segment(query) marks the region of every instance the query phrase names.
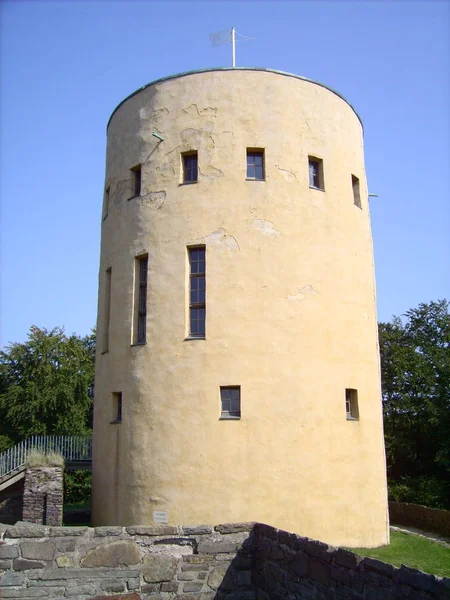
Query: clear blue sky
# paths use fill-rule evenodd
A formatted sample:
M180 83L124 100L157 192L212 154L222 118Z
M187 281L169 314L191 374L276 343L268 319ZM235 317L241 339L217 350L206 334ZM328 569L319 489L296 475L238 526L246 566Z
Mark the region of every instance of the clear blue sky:
M235 26L239 33L257 38L237 45L237 65L267 67L291 72L320 81L340 92L356 109L364 122L366 163L370 191L380 196L371 200L379 320L385 321L421 303L450 296L449 85L449 3L445 1L313 1L133 2L7 2L0 2L1 32L1 344L25 340L31 324L47 328L64 325L67 333L87 334L96 323L97 281L107 119L117 104L132 91L157 78L189 70L231 65L230 45L211 48L208 34Z

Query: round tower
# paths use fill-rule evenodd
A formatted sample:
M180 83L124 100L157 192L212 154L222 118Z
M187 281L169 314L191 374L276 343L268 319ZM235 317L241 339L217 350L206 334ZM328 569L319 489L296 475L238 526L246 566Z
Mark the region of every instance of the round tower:
M225 68L184 73L150 83L121 102L109 120L100 264L94 425L93 516L94 524L212 524L237 521L258 521L330 543L351 546L377 546L388 541L387 503L372 243L364 160L362 124L356 112L339 94L316 82L283 72L251 68Z

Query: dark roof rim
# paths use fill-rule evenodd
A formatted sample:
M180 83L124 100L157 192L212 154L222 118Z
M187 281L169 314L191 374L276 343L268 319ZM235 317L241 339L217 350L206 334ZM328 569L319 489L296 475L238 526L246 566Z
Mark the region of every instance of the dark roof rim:
M112 118L119 108L126 102L140 92L153 85L174 79L187 76L217 71L259 71L273 73L302 80L319 86L328 90L343 100L353 111L360 122L363 129L364 129L363 123L358 113L351 103L346 100L340 93L328 86L312 79L295 74L274 69L259 67L215 67L209 68L188 71L160 78L146 84L129 95L118 104L111 114L107 124L107 132Z

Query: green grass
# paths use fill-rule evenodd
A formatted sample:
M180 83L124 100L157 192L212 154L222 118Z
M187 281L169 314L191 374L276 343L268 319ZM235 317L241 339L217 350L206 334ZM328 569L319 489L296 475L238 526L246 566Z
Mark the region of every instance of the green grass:
M391 531L391 544L377 548L347 548L352 552L364 557L371 557L398 567L404 564L409 567L440 576L450 577L450 548L443 545L420 536Z

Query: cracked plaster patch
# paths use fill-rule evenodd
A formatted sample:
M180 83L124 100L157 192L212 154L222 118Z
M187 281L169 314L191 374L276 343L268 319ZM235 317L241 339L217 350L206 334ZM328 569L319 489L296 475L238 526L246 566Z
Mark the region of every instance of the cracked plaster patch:
M204 238L208 246L215 246L219 245L224 246L230 249L240 249L237 241L234 236L227 233L225 229L221 228L213 232Z
M166 197L166 191L154 191L156 192L151 192L143 196L142 197L142 203L147 205L154 209L159 209L164 204Z
M273 236L277 236L282 235L280 231L274 228L273 222L265 220L259 219L254 219L251 224L252 228L257 231L265 235Z
M292 181L297 180L297 178L294 172L288 169L281 168L279 165L276 165L281 174L287 182L288 181Z
M308 285L301 287L303 288L298 288L297 293L293 295L288 296L287 299L290 301L304 301L307 297L318 293L317 291L312 285L308 284Z

